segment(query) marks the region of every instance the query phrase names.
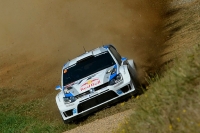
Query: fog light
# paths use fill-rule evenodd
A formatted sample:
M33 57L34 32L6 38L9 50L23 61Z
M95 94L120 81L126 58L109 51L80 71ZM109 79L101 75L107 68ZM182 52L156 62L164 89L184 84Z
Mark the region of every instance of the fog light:
M123 93L121 90L117 90L117 94L120 95Z

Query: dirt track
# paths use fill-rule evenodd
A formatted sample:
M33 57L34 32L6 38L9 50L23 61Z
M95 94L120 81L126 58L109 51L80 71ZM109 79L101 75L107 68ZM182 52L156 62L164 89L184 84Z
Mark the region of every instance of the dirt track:
M111 43L115 45L123 55L134 59L139 66L147 67L159 59L154 53L162 50L155 47L161 42L160 37L160 33L159 29L162 23L160 17L157 13L160 9L154 9L154 7L142 1L137 0L133 1L105 1L107 0L100 1L88 0L83 2L79 0L71 1L66 1L62 0L56 1L51 1L47 0L42 2L38 0L34 1L29 1L21 0L16 2L17 1L5 1L1 3L0 8L1 12L0 25L0 56L1 82L0 87L5 87L23 88L27 86L33 87L38 86L48 91L53 89L55 85L59 83L60 71L61 67L67 60L75 57L84 52L83 46L88 50L95 48L104 44Z
M55 95L54 87L59 84L61 68L66 61L83 53L83 45L88 50L95 48L104 44L110 43L114 44L122 55L134 59L140 72L140 78L142 81L146 71L154 71L169 59L162 60L161 56L167 52L163 43L165 40L165 35L162 34L163 14L165 3L161 0L156 0L152 1L148 0L109 0L111 1L103 0L100 1L90 0L83 1L79 0L59 0L55 1L51 0L37 0L33 1L21 0L11 0L9 1L2 1L0 5L0 19L0 87L19 90L26 90L29 95L20 94L19 96L23 102L29 100L46 96L53 105L53 106L47 108L53 112L48 116L51 118L56 118L60 119L54 99Z

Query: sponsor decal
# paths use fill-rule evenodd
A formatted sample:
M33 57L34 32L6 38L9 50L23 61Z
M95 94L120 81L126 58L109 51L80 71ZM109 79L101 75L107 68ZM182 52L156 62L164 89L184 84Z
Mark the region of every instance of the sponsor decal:
M66 88L68 88L74 85L76 83L74 82L73 82L69 84L64 86Z
M98 86L96 85L100 84L100 80L98 79L93 79L89 80L81 86L80 90L82 91L92 87Z

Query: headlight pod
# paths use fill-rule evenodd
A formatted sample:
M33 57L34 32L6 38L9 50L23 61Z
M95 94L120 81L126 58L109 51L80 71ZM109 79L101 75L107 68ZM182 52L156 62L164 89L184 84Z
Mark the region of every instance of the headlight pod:
M117 71L117 69L115 68L113 68L109 70L105 73L111 73L111 75L116 73Z
M76 99L70 92L66 87L64 90L64 93L65 97L63 97L64 102L66 103L70 103L76 101Z
M73 96L69 97L63 97L64 102L67 103L71 103L76 101L76 98Z
M64 90L65 95L66 94L70 93L69 92L69 91L66 87Z
M119 72L119 74L115 76L111 81L110 79L109 85L113 85L123 80L122 76Z
M111 72L111 75L117 73L117 69L115 68L113 68Z

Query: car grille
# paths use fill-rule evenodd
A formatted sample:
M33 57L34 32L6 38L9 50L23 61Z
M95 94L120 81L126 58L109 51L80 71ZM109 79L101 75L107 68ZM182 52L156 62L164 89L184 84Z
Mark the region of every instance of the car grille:
M90 108L100 104L109 100L118 96L114 91L109 91L107 92L92 98L79 104L78 107L78 113L79 113Z
M90 91L87 91L85 92L75 96L77 99L83 96L90 94Z
M105 83L101 85L94 88L95 91L99 90L108 86L109 82Z
M105 83L101 85L94 88L95 91L97 91L101 89L106 87L107 85L108 87L109 82L108 82L106 83ZM83 96L90 94L90 91L87 91L85 92L75 96L77 99Z

